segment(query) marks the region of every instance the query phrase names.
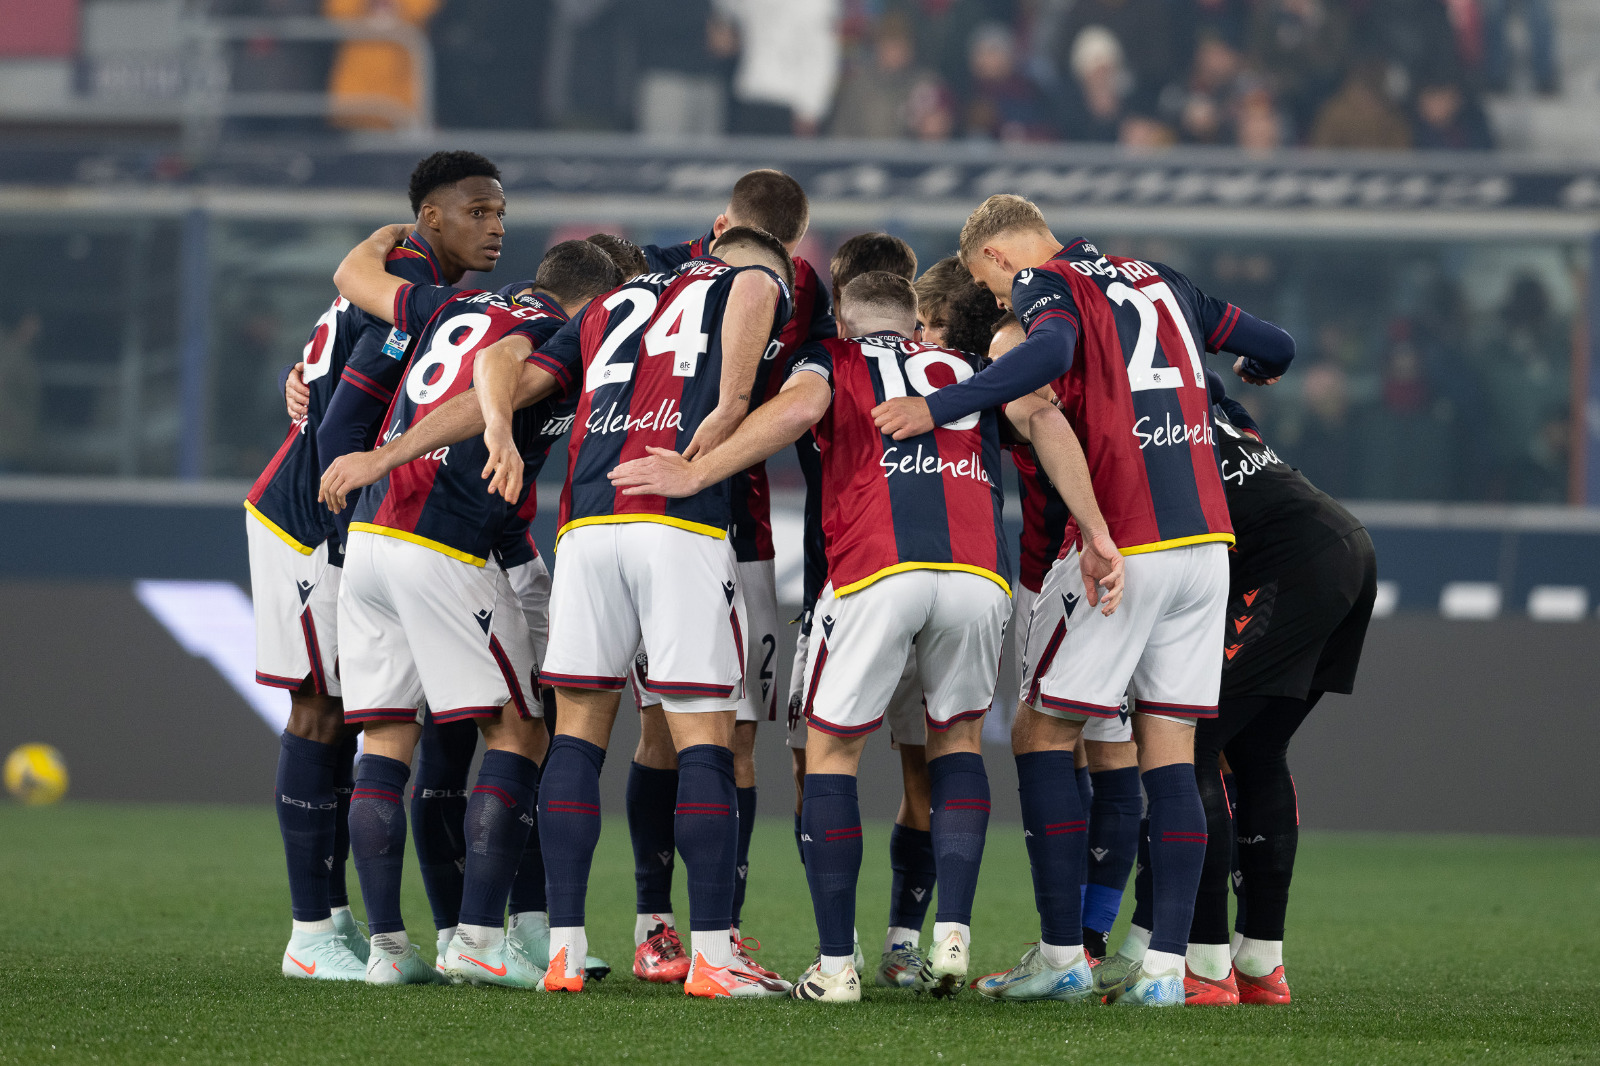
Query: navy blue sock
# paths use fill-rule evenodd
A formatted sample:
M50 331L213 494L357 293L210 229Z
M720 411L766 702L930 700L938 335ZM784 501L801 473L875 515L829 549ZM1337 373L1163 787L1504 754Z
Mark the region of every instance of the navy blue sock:
M1080 806L1087 816L1092 810L1092 785L1088 766L1075 766L1075 783L1079 794ZM1082 912L1087 889L1087 865L1089 858L1087 853L1088 843L1086 833L1084 846L1086 851L1085 860L1085 881L1080 884L1080 912Z
M1131 766L1093 774L1093 801L1089 809L1088 864L1083 926L1101 933L1109 933L1114 924L1138 850L1142 800L1138 767Z
M757 804L757 789L753 786L735 788L738 814L738 828L735 872L736 876L732 906L732 923L735 928L740 927L743 905L747 890L749 867L749 854Z
M1041 751L1016 755L1023 824L1041 925L1041 940L1052 945L1071 946L1081 941L1081 885L1085 858L1086 813L1080 807L1072 751Z
M411 772L404 762L368 753L361 758L351 802L350 825L352 851L371 932L375 934L404 931L400 902L400 890L406 840L406 812L402 795Z
M546 874L536 815L530 827L526 843L512 883L509 898L509 911L513 914L528 912L543 912L547 910ZM539 791L536 787L535 796L535 807L538 803Z
M349 907L349 900L346 879L346 867L350 852L349 815L351 796L354 785L354 762L358 748L358 737L352 736L341 741L338 746L334 790L337 805L333 859L333 863L329 872L329 907Z
M731 748L702 743L679 751L678 787L674 823L676 842L685 860L691 931L714 931L730 929L732 922L736 858L738 845L737 801Z
M804 863L818 929L821 955L846 956L853 955L856 893L863 850L860 813L857 795L857 780L853 775L807 774L804 780L801 820Z
M425 717L411 802L412 832L422 878L437 930L457 925L461 906L466 855L464 820L468 804L467 781L480 730L472 720L440 724L430 715Z
M924 924L936 882L936 867L931 832L897 824L891 830L889 848L892 882L888 926L920 930Z
M1149 949L1182 955L1186 951L1207 841L1205 815L1191 763L1178 763L1156 768L1141 775L1149 803L1149 842L1154 926Z
M601 828L599 778L606 752L600 747L575 737L563 735L553 739L539 786L538 828L545 859L550 923L554 927L571 927L584 925L586 889L591 865Z
M798 810L794 815L794 822L793 829L796 846L803 866L805 862L805 851L802 841L802 814Z
M1149 841L1149 819L1141 819L1137 834L1137 864L1135 878L1135 905L1131 920L1132 924L1149 931L1153 925L1153 893Z
M469 925L500 927L504 921L508 896L519 866L535 816L539 768L532 760L511 751L486 750L466 811L465 830L467 847L460 921Z
M632 761L626 785L625 806L635 862L636 914L666 913L673 910L671 898L675 850L674 813L679 791L679 771L647 767Z
M287 863L292 913L296 921L320 921L330 917L329 878L334 850L338 804L335 792L337 745L325 744L283 732L275 784L277 815Z
M936 921L970 925L973 904L991 808L989 784L981 755L973 752L957 752L928 761L932 803L930 826L939 889Z

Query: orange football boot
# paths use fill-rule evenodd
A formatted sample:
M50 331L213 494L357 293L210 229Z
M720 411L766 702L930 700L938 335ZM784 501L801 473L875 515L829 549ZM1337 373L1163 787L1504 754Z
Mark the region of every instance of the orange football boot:
M1186 964L1184 985L1186 1006L1212 1006L1235 1005L1240 1004L1240 995L1232 970L1226 978L1219 980L1213 980L1198 976Z
M584 987L584 975L581 969L577 975L566 976L567 964L566 966L567 947L563 946L557 952L545 973L544 980L544 990L552 992L560 991L573 992L582 992Z
M736 961L726 967L712 966L698 952L694 959L690 975L683 988L687 995L705 998L774 998L786 996L790 989L789 983L777 977L766 977L748 970Z

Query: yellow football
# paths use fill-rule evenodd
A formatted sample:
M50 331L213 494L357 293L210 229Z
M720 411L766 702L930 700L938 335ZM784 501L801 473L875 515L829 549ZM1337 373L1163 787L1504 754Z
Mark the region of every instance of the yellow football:
M67 768L60 752L51 745L39 743L27 743L17 747L7 756L4 766L4 779L6 790L23 803L30 805L43 805L57 802L66 794L69 782Z

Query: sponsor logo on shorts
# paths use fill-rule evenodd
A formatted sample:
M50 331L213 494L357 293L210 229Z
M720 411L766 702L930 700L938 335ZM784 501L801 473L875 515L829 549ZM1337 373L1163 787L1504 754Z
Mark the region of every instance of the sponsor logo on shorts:
M303 606L308 600L309 596L315 587L316 582L301 580L297 583L298 585L299 597Z
M724 581L722 586L727 602L731 605L733 601L736 589L735 581Z
M825 638L831 638L832 631L837 620L830 616L824 616L822 622Z
M477 622L482 630L485 634L489 633L492 620L493 610L480 610L474 614L474 618Z

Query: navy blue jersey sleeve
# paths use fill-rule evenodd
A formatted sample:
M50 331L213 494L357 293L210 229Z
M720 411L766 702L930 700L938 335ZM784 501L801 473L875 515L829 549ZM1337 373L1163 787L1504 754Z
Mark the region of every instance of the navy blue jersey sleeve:
M1184 302L1195 309L1205 338L1205 349L1209 352L1225 351L1245 358L1245 370L1253 376L1263 378L1279 377L1286 372L1295 355L1295 344L1292 336L1278 326L1244 312L1236 306L1204 293L1183 274L1163 264L1153 264Z
M570 390L575 382L580 379L583 370L581 336L584 319L590 314L604 314L604 308L597 303L591 303L580 315L570 319L528 356L527 360L555 377L563 390Z
M1071 367L1077 345L1080 315L1067 281L1052 271L1024 270L1017 275L1013 285L1012 306L1028 337L1003 357L965 381L938 390L926 399L935 425L944 425L981 410L1000 406L1038 389L1064 375Z
M707 237L699 240L665 246L653 245L646 245L641 248L650 271L654 273L672 273L683 264L703 253L709 247L710 241ZM706 247L696 250L700 244Z
M832 386L833 366L832 357L826 346L815 341L803 345L798 349L790 366L788 377L792 378L796 373L805 372L818 374Z
M462 290L453 287L436 285L408 283L397 290L394 299L394 328L408 335L421 332L433 315Z
M838 328L828 289L818 277L816 284L816 296L813 306L813 312L807 339L813 341L836 338L838 334Z

